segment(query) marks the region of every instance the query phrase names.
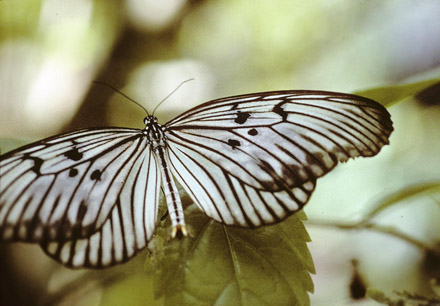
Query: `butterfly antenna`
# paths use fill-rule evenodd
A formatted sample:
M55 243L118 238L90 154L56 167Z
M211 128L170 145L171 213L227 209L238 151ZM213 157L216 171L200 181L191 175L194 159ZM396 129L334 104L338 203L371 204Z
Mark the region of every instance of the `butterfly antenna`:
M194 78L190 78L192 79L188 79L182 82L169 94L161 101L159 102L153 110L152 114L154 117L154 114L157 108L164 102L173 94L183 85L188 82L194 80Z
M126 98L130 101L142 108L147 114L148 115L150 115L147 109L139 103L125 94L121 91L113 86L105 82L101 81L93 81L93 83L94 83L106 86L112 89L121 95Z

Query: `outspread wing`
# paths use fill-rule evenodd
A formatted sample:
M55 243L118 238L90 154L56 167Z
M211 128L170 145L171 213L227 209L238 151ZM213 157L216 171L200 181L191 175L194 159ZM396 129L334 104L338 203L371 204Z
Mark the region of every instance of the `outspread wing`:
M190 110L167 123L165 127L169 145L180 144L188 147L195 152L199 152L208 159L246 184L261 190L274 191L296 187L323 175L332 169L338 162L359 156L374 156L386 144L393 129L389 114L383 106L374 101L362 97L340 93L305 91L288 91L245 95L216 100L201 105Z
M274 223L301 209L309 199L315 187L317 178L330 171L338 162L359 156L374 156L386 144L393 129L389 114L383 106L371 100L353 95L316 91L283 91L244 95L211 101L189 110L163 126L164 141L155 145L166 145L166 159L174 175L200 208L210 217L225 224L252 227ZM49 255L68 266L102 268L126 261L144 247L153 234L157 218L160 181L160 171L149 140L142 130L123 128L103 128L82 130L45 139L2 155L0 159L0 240L38 242Z
M91 268L104 268L125 262L137 254L140 250L144 249L154 233L158 211L160 179L160 172L151 150L147 148L138 157L127 176L124 185L110 214L103 225L91 235L85 238L77 237L68 240L50 241L41 241L40 245L47 254L58 261L69 267L76 268L86 267Z
M77 241L88 238L102 227L115 213L115 205L120 202L123 211L129 210L134 216L140 211L146 212L130 220L137 232L144 226L145 232L140 240L151 237L156 217L157 195L160 186L155 162L146 139L141 130L116 128L88 129L57 136L34 143L1 156L0 224L0 239L4 241L49 242ZM145 201L152 203L145 209ZM153 193L146 193L147 189L151 189ZM144 171L152 171L152 175Z
M197 203L209 216L223 223L245 226L256 226L275 222L300 209L307 201L314 188L316 179L329 172L338 162L361 156L375 156L383 146L389 143L388 139L393 129L389 113L382 105L369 99L353 95L318 91L282 91L250 94L211 101L191 109L167 123L165 129L170 160L176 177Z

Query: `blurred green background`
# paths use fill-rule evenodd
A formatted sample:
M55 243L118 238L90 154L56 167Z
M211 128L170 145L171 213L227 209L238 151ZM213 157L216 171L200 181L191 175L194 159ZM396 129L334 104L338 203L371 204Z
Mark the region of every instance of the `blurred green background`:
M35 140L72 129L95 126L115 126L142 127L143 110L106 87L92 84L93 80L104 81L121 90L150 110L185 79L194 78L165 102L155 113L162 123L189 108L210 99L252 92L287 89L312 89L352 92L381 87L378 101L395 85L440 78L440 2L436 0L305 1L297 0L227 0L213 1L191 0L132 0L120 1L86 0L67 1L51 0L0 0L0 138ZM316 268L315 291L311 296L311 305L379 305L371 300L354 301L350 296L349 286L354 270L351 259L359 261L358 269L367 285L387 292L407 290L433 294L427 286L433 267L427 263L426 253L401 239L368 230L341 230L331 226L317 226L320 222L347 223L358 221L389 194L398 194L417 184L440 180L440 87L433 84L428 90L411 92L389 106L395 129L390 144L375 158L348 162L320 180L314 195L305 210L310 220L306 225L313 242L309 244ZM0 247L0 305L27 305L53 294L56 305L162 305L163 301L154 299L153 279L142 271L143 260L139 257L99 282L100 272L93 272L94 278L71 287L88 272L65 269L45 256L36 246L10 245ZM440 193L437 189L392 206L378 217L377 222L410 235L419 241L433 246L440 238Z

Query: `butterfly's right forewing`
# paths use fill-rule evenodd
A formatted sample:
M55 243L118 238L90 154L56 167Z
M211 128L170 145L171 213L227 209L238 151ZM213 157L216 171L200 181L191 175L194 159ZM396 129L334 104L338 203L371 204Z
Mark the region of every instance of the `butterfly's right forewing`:
M151 159L149 147L148 142L140 130L117 128L83 130L46 139L3 155L1 160L0 221L0 239L6 241L25 241L29 242L58 241L86 238L101 228L108 218L119 199L124 201L129 197L122 192L129 186L127 176L136 169L145 175L141 170L141 160ZM144 205L141 198L132 199L131 205ZM149 227L154 226L148 221Z
M78 238L62 241L44 242L40 244L47 254L67 266L76 268L83 267L102 268L125 262L145 247L147 243L152 237L157 219L160 181L160 173L152 152L148 146L139 156L133 165L126 179L124 186L110 215L102 226L90 236L85 238Z

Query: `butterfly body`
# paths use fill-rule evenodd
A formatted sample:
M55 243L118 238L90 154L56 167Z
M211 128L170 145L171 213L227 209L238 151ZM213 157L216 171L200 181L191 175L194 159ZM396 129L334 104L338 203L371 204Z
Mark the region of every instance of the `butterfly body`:
M359 156L374 156L386 144L393 129L389 114L382 105L362 97L339 93L316 91L278 91L237 96L210 101L193 108L162 125L158 124L157 118L149 115L144 119L145 127L141 129L119 128L91 128L48 138L4 154L0 159L0 240L11 241L37 242L52 257L68 266L102 268L126 261L146 246L153 234L157 219L160 191L162 185L172 226L171 235L179 237L187 234L182 206L175 180L179 182L195 203L206 215L223 224L246 227L257 227L278 222L302 208L309 199L316 185L316 180L334 168L338 162Z
M157 117L150 115L144 118L145 127L143 130L143 134L147 136L148 142L152 149L156 163L158 164L161 171L161 179L168 210L168 213L171 219L172 227L171 235L173 238L177 236L186 236L187 234L182 205L179 193L174 181L170 168L167 154L165 153L167 149L166 144L166 137L161 126L158 122Z

